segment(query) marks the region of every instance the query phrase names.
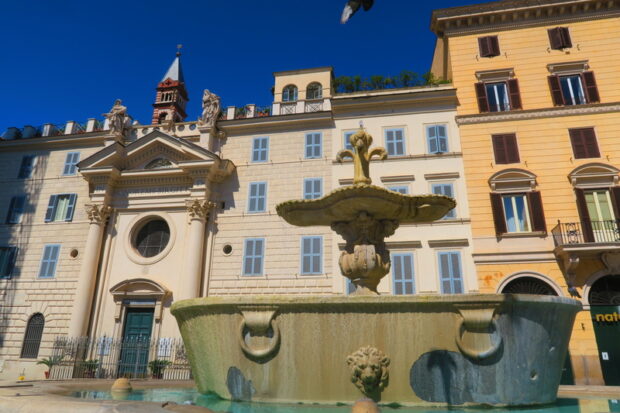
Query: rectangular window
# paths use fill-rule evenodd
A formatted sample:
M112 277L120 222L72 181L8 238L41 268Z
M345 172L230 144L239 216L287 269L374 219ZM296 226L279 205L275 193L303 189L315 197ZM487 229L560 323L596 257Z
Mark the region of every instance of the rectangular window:
M486 36L478 38L479 48L479 53L481 57L492 57L500 55L500 51L499 47L498 36Z
M446 294L459 294L463 293L463 286L461 264L461 257L459 251L443 251L438 253L438 257L441 289L441 293Z
M63 175L75 175L77 171L77 164L79 161L80 157L80 153L78 152L69 152L66 157L64 166L63 171Z
M494 152L495 162L497 164L502 164L519 163L520 161L518 147L515 134L502 134L500 135L492 135L492 143Z
M249 187L248 208L248 212L264 212L266 209L266 190L267 182L252 182Z
M50 198L45 218L45 222L62 221L70 222L72 220L75 208L77 198L77 194L59 194L57 195L52 195Z
M582 82L581 75L570 75L568 76L560 76L560 84L565 105L576 105L583 104L587 103Z
M59 244L47 244L44 248L39 274L38 276L41 278L51 278L55 276L56 269L59 256L60 246Z
M357 132L355 131L350 131L348 132L344 132L344 142L343 146L344 148L349 150L353 150L353 148L349 140L351 136L355 134Z
M18 174L18 178L30 178L34 169L36 161L36 155L26 155L22 157L20 169Z
M595 78L593 72L588 71L565 76L553 75L549 76L548 79L552 98L555 106L572 105L576 105L599 102L600 98Z
M409 187L405 185L400 185L396 186L391 186L387 187L387 189L407 195L409 192Z
M305 135L305 158L310 159L321 158L322 154L322 133L309 133Z
M4 246L0 248L0 279L9 279L11 278L14 267L17 254L17 247Z
M475 88L479 109L481 113L488 112L492 112L507 111L517 109L521 109L522 105L518 80L513 78L505 81L489 83L479 82L475 84Z
M404 130L402 129L385 129L385 139L388 155L393 156L401 156L405 155Z
M302 237L301 244L301 274L322 274L322 236L309 236L307 237Z
M520 232L531 232L530 217L527 199L525 194L515 194L513 195L503 195L502 198L503 205L506 222L507 232L511 233Z
M578 129L569 129L569 133L575 159L592 158L597 158L601 156L598 147L594 129L592 128L580 128Z
M429 153L444 153L448 151L447 125L428 125L426 129L428 148Z
M391 258L392 264L393 288L393 293L396 295L415 294L414 269L414 261L412 253L394 253Z
M488 101L489 107L489 111L492 112L506 111L510 110L509 94L508 93L507 86L505 82L501 82L497 83L489 83L485 84L486 93Z
M261 238L256 239L245 239L243 266L243 275L250 276L259 276L263 274L264 241L265 240Z
M15 224L20 223L25 207L26 202L26 198L25 194L20 196L15 196L11 198L9 209L6 221L7 224Z
M568 27L556 27L558 28L548 29L548 33L550 42L551 49L557 50L561 50L567 48L571 48L572 44Z
M304 179L304 183L303 196L304 199L316 199L322 197L322 178L308 178Z
M541 193L538 191L530 191L523 193L504 194L498 193L490 193L491 204L496 234L499 236L506 233L511 233L528 232L533 231L546 233L546 221L543 206Z
M454 199L454 189L452 183L436 183L431 185L432 191L433 194L444 195ZM442 219L452 219L456 218L456 213L455 209L451 209Z
M252 156L252 162L266 162L268 159L268 153L269 137L256 137L253 139Z

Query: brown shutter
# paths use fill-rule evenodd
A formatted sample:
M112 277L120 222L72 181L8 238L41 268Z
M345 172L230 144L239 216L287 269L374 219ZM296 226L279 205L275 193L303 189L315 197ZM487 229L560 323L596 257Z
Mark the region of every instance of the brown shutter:
M620 218L620 186L615 186L610 188L615 211L616 223Z
M499 56L500 54L499 44L498 37L496 36L490 36L488 37L490 52L491 52L491 56Z
M594 242L594 236L585 198L585 194L583 189L579 188L575 188L576 199L577 203L577 208L580 216L581 226L585 242Z
M519 163L520 160L516 136L515 134L508 134L504 136L506 151L507 163Z
M532 227L532 231L540 231L545 232L547 231L546 224L543 207L541 195L539 191L533 191L527 193L527 197L529 205L530 211L530 216Z
M490 46L488 41L488 37L480 37L479 39L478 37L479 49L479 53L481 57L486 57L490 56L490 51L491 53Z
M553 102L555 106L560 106L565 105L565 103L561 88L559 76L553 75L548 77Z
M510 103L511 109L521 109L522 107L519 88L518 79L511 79L507 81L510 99Z
M570 48L572 47L572 43L568 27L559 27L558 30L560 34L562 42L562 47L565 48Z
M491 193L490 196L491 200L491 204L493 215L496 232L496 235L500 235L506 233L507 229L505 217L503 209L502 198L500 194L495 193Z
M600 99L595 79L594 75L592 71L587 71L582 73L583 82L585 86L587 98L588 103L596 102L600 102Z
M495 159L495 164L505 164L509 162L506 155L506 147L504 139L504 135L492 135L492 141Z
M585 143L583 138L582 129L570 129L569 132L571 143L573 150L574 158L577 159L587 158L587 152Z
M481 113L485 112L489 112L489 108L488 101L486 94L486 89L484 83L480 82L479 82L475 84L475 89L478 103L479 109Z
M548 31L551 49L557 50L563 48L562 34L559 27L558 28L550 29Z
M595 134L594 128L583 128L582 131L584 143L586 150L587 156L590 158L596 158L600 157L600 154Z

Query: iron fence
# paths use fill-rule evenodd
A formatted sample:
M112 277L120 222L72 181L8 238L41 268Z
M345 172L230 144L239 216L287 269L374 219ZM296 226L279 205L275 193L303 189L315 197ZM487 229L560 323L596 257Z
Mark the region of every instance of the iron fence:
M120 340L105 336L96 338L86 337L75 338L59 337L55 340L51 357L60 361L50 368L50 379L90 378L109 379L122 377L133 378L149 378L171 380L187 380L193 378L182 339L172 338L162 338L154 340L133 339L127 340Z
M601 243L620 242L620 220L616 220L576 222L561 223L559 220L557 226L553 228L551 232L556 246L570 244L595 243Z

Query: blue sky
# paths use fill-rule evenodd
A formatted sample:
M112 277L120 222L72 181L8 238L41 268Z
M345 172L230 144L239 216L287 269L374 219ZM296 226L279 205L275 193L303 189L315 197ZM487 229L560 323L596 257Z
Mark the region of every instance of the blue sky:
M116 98L122 99L130 114L141 123L150 123L154 89L173 59L178 42L183 44L183 67L190 99L187 120L195 120L200 112L200 99L203 89L207 88L223 97L223 105L270 104L274 71L333 65L336 75L394 75L405 69L423 73L429 69L435 40L434 34L428 30L432 9L465 5L473 1L453 0L416 1L412 0L377 0L371 12L360 11L344 26L338 22L345 0L240 0L166 1L160 0L115 2L26 0L2 3L0 77L2 81L0 104L0 133L10 126L37 125L73 120L81 122L108 111Z

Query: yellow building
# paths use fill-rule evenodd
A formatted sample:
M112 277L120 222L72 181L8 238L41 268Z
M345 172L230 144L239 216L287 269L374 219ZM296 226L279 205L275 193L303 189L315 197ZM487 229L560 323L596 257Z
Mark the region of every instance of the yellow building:
M580 384L620 385L620 323L618 319L620 299L620 188L619 184L620 150L620 7L619 1L555 0L514 0L437 10L432 15L432 29L438 37L432 68L434 75L453 80L459 102L457 121L460 130L474 241L474 257L481 292L524 292L571 296L581 299L584 309L577 317L569 350L571 362L563 379Z

